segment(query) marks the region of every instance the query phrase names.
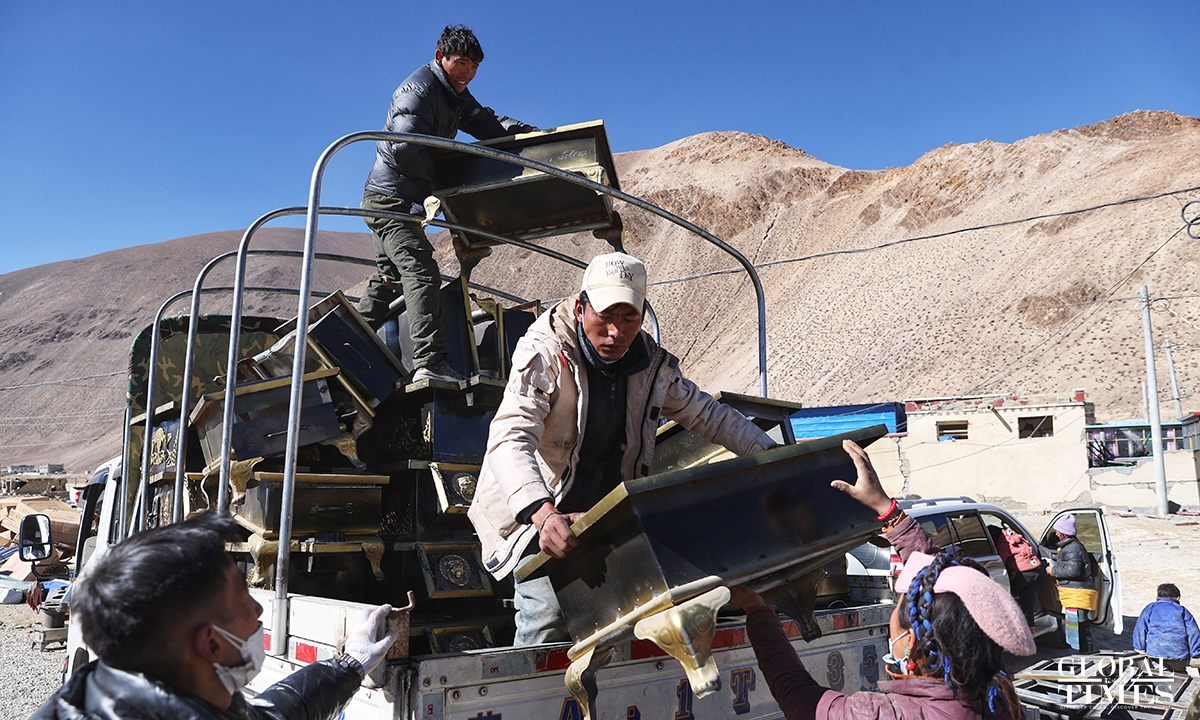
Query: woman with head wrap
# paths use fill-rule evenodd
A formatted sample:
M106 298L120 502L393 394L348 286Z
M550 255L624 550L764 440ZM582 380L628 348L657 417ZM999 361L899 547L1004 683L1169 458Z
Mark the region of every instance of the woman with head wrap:
M904 514L884 491L865 451L850 440L843 445L856 464L858 480L853 485L838 479L831 484L877 512L887 538L906 563L895 585L900 598L890 620L889 652L883 659L892 680L879 682L880 692L860 692L849 696L820 686L807 672L787 638L777 615L756 593L744 587L731 588L733 601L747 612L747 632L773 696L787 720L915 720L919 718L1018 720L1021 716L1020 704L1003 664L1003 651L1030 656L1035 650L1033 638L1014 599L975 562L956 553L942 553L918 523Z

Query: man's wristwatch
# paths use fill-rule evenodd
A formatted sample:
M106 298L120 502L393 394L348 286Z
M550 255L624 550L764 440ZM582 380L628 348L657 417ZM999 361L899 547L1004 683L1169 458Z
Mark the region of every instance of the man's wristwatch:
M343 652L342 654L334 658L333 662L338 665L344 668L353 670L359 675L360 679L365 679L366 675L366 670L357 659Z

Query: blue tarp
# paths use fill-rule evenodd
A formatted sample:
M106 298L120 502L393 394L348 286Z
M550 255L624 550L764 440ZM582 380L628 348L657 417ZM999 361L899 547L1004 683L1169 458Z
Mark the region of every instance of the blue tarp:
M791 422L796 440L820 438L864 428L879 424L886 424L889 433L907 432L907 418L903 403L880 403L874 404L805 408L792 413Z

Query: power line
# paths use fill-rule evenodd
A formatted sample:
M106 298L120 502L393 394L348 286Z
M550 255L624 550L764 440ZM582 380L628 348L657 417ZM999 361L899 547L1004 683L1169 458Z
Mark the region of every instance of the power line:
M19 417L15 416L0 416L0 424L7 422L24 421L33 421L64 418L78 418L96 415L111 415L123 412L125 408L119 407L120 408L101 409L62 414L30 416Z
M1079 209L1031 216L1024 218L1002 221L926 235L900 239L862 248L851 248L825 251L797 257L774 260L752 265L756 269L834 256L866 253L912 242L942 238L964 233L1005 227L1035 221L1078 214L1156 199L1199 190L1200 186L1193 186L1150 195L1128 198ZM745 271L741 267L710 271L685 277L650 282L649 285L663 285L689 281L718 275L739 273ZM1190 225L1183 225L1186 230Z
M126 375L128 371L116 371L108 373L55 380L36 383L8 386L0 386L0 391L9 390L33 388L52 385L64 384L77 381L116 376L117 375Z
M1083 325L1101 306L1099 303L1089 311L1082 311L1068 322L1078 321L1072 326L1049 336L1033 348L1021 355L1002 372L974 386L963 394L972 396L985 386L999 382L1010 376L1017 371L1026 367L1065 340L1072 333ZM1138 271L1169 243L1183 232L1189 226L1183 225L1178 229L1121 279L1112 285L1106 294L1108 299ZM1058 338L1048 345L1044 345L1058 334ZM1016 364L1020 359L1029 357L1024 363Z
M794 337L807 337L821 335L831 336L852 334L852 332L869 332L881 330L893 330L901 328L917 328L925 326L1001 317L1041 310L1061 310L1068 307L1084 307L1136 300L1136 295L1128 298L1110 298L1102 300L1089 300L1085 302L1057 302L1053 305L1041 305L1009 310L971 314L961 314L928 320L907 320L901 323L879 323L872 325L858 325L853 328L842 328L834 330L807 330L785 334L772 333L767 335L768 340L789 340ZM668 350L688 350L698 348L740 346L759 342L755 340L734 340L726 342L715 342L683 344L663 344Z

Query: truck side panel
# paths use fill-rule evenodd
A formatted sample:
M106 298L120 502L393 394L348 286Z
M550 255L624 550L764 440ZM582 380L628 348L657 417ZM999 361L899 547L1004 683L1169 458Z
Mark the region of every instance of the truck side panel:
M582 710L564 686L568 643L535 647L497 649L410 658L407 663L377 670L351 701L344 714L345 720L396 718L411 720L501 720L506 712L512 718L558 718L562 720L582 720ZM761 674L741 622L723 623L713 639L714 656L722 675L722 690L700 699L695 697L680 664L649 641L632 640L616 646L611 664L599 672L598 714L604 718L744 719L781 717ZM816 616L824 635L812 643L804 643L795 622L785 621L784 627L810 673L822 684L845 693L876 689L882 670L879 659L887 650L887 620L894 607L891 603L818 612ZM334 657L345 617L363 607L355 603L294 597L291 620L320 638L289 638L286 657L268 656L263 672L251 684L251 691L261 691L308 663ZM271 593L253 589L252 593L264 608L264 623L269 623Z
M557 718L561 720L582 720L582 710L563 685L566 645L554 647L454 656L422 658L411 673L409 706L396 716L419 720L501 720L506 713L513 718ZM696 698L680 665L647 641L634 641L618 646L614 661L599 673L597 711L600 718L732 719L781 717L780 712L759 670L752 649L746 644L744 626L739 623L719 630L713 644L734 644L714 653L722 678L721 690L703 698ZM803 643L793 622L785 624L806 667L819 682L846 693L876 689L881 670L879 658L887 651L887 623L857 626L827 635L812 643ZM458 684L475 676L479 681ZM517 675L502 677L519 668ZM845 610L837 616L845 620Z

